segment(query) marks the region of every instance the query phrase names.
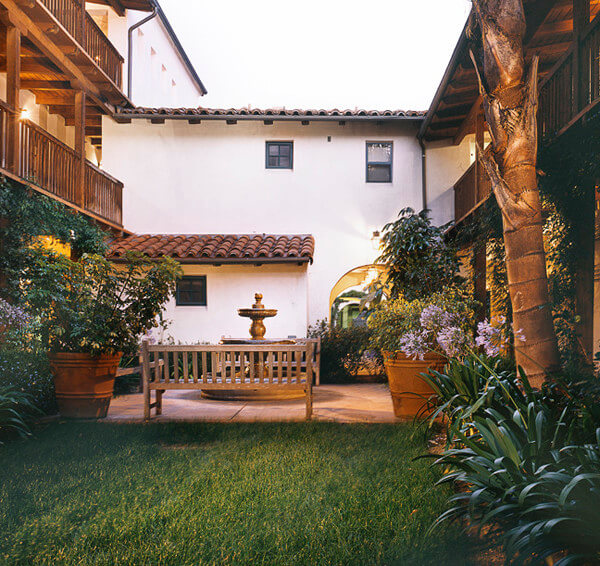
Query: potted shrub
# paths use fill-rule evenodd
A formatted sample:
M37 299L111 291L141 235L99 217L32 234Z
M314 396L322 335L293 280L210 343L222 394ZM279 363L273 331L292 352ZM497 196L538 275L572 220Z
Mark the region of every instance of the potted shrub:
M472 345L471 328L473 312L468 302L455 289L440 293L436 293L425 299L406 300L402 298L387 301L374 310L369 319L369 325L373 333L373 344L381 350L388 379L395 415L399 417L414 417L422 413L424 406L434 396L434 391L421 375L431 370L442 370L448 358L462 356Z
M151 329L164 324L161 314L164 305L173 294L176 281L180 274L179 264L168 257L156 262L131 253L125 264L117 267L101 255L84 255L78 262L38 248L23 276L24 294L30 310L38 320L42 340L49 350L50 364L54 375L57 403L62 416L72 418L101 418L106 416L113 391L116 372L123 352L134 352L137 348L140 336Z

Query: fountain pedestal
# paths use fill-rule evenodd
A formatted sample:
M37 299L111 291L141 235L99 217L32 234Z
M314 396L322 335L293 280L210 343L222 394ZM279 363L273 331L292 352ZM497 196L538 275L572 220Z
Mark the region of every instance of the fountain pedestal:
M255 304L250 308L242 308L238 309L239 316L252 319L250 330L251 339L225 338L221 340L221 344L233 345L238 344L257 345L280 344L295 344L294 340L275 340L265 339L266 329L263 319L277 316L277 309L266 309L262 302L263 294L255 293ZM202 393L202 397L219 400L258 401L285 400L303 398L305 393L292 389L275 388L269 389L212 390ZM254 375L259 375L260 365L257 360L254 366ZM263 356L263 370L267 375L268 371L266 365L266 352Z

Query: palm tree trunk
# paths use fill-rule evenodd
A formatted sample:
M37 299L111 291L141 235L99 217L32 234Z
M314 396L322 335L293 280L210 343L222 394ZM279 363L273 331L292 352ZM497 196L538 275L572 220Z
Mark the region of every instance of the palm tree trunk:
M473 0L474 10L469 29L472 42L471 55L478 75L484 110L492 141L492 155L487 157L479 147L479 158L491 180L494 193L502 211L508 280L516 334L515 341L516 362L526 373L533 386L540 386L559 365L559 356L549 297L543 237L543 219L537 179L537 151L538 59L534 58L526 80L523 42L526 26L522 0Z

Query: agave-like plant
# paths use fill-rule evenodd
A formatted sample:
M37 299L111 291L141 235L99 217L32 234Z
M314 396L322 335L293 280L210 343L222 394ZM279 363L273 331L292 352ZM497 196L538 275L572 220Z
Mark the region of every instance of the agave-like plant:
M449 447L435 462L446 471L439 484L450 483L459 488L449 501L449 509L437 519L436 525L452 520L463 520L468 526L496 528L504 544L508 559L515 564L553 556L563 565L578 563L595 563L600 557L600 428L594 442L581 445L568 445L569 439L580 436L577 428L581 426L581 411L576 401L559 388L532 389L525 375L518 379L513 371L497 371L489 360L473 358L464 363L451 362L444 372L430 375L429 380L440 400L438 411L449 416Z
M12 434L16 434L21 437L31 436L31 433L28 422L32 415L40 414L39 410L34 404L30 395L12 386L2 386L0 389L0 443L2 437Z

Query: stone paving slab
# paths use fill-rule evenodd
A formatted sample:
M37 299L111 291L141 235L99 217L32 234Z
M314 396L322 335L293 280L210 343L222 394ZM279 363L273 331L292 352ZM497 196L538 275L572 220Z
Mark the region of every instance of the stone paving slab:
M300 421L305 419L305 399L282 401L222 401L202 399L199 391L169 390L163 396L163 414L158 417L151 417L153 421L204 421L227 422L279 421ZM314 388L313 419L321 421L389 423L400 422L394 415L388 387L384 384L354 384L350 385L324 385ZM143 397L140 393L118 397L112 400L107 420L115 422L143 422Z

